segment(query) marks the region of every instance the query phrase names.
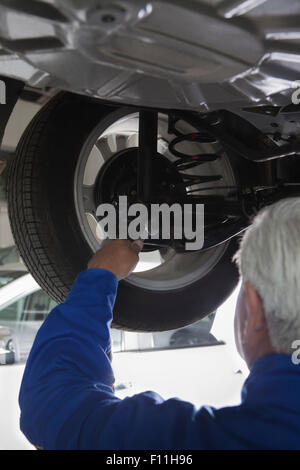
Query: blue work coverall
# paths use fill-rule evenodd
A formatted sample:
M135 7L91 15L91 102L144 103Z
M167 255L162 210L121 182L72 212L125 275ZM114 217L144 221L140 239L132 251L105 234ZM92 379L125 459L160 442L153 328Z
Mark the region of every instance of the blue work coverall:
M281 354L271 354L258 359L253 365L243 387L241 405L217 409L206 406L196 409L192 404L175 398L164 401L156 392L147 391L121 400L115 396L112 386L114 377L110 361L107 354L111 346L109 330L118 283L114 274L104 269L89 269L79 274L65 302L52 310L39 330L27 361L19 396L19 402L21 410L20 428L33 445L46 449L103 449L107 450L162 449L300 449L300 365L293 364L290 356Z

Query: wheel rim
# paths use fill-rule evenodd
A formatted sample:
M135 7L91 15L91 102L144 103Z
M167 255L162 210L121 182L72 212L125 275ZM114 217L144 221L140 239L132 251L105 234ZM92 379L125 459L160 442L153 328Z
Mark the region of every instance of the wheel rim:
M122 109L110 114L93 130L87 139L80 153L75 173L74 184L74 199L79 225L83 235L93 252L97 251L102 245L101 234L97 228L95 189L96 181L104 165L119 152L125 149L137 147L138 143L138 113ZM225 252L229 242L202 252L176 253L172 248L141 253L137 269L125 280L130 284L145 289L157 291L164 291L181 289L195 282L205 276L218 262ZM222 157L219 161L203 164L203 173L220 174L224 177L220 182L216 182L215 186L232 186L236 182L227 156L222 151ZM167 116L159 113L158 124L158 152L171 161L177 159L168 151L168 142L175 137L168 134ZM185 143L185 148L195 146L205 151L217 151L216 144ZM191 126L181 121L181 126L184 132L191 132ZM213 194L212 190L203 191L203 183L202 185L201 194ZM218 194L226 194L226 190L219 190Z

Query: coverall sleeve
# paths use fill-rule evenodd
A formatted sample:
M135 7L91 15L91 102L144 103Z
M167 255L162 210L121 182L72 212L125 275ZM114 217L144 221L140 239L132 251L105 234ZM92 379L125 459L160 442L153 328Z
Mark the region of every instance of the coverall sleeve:
M89 269L81 273L77 278L65 302L53 309L39 330L28 358L20 390L19 401L21 411L20 426L22 431L33 445L46 449L176 449L206 448L207 436L215 433L215 416L212 408L202 408L197 412L192 404L176 399L164 400L155 392L147 392L128 397L122 400L116 397L112 387L114 376L107 353L111 347L109 331L118 282L114 274L104 269Z

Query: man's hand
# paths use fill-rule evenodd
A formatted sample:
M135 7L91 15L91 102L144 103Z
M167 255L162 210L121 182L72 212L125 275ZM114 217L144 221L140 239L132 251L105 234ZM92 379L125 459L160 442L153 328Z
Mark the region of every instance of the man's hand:
M139 254L143 246L143 242L139 240L132 242L121 239L117 239L106 244L94 254L88 265L88 269L93 268L100 268L108 270L115 274L118 279L119 280L123 279L129 275L130 275L136 266L139 260Z

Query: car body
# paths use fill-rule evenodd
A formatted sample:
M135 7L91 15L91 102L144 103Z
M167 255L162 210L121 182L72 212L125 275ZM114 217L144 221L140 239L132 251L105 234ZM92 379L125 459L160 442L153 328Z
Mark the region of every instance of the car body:
M2 0L0 4L2 59L0 73L4 76L14 77L36 88L57 88L96 97L103 100L136 105L204 111L221 108L244 107L263 102L269 105L287 104L287 95L294 86L293 81L298 79L297 68L299 61L297 18L299 14L298 0L281 0L246 2L241 0L233 2L200 0L193 1L146 1L124 0L120 3L103 0L81 1L70 0L60 1L21 2Z
M30 350L35 335L43 320L51 308L49 304L50 300L48 296L40 294L40 289L37 283L33 280L32 276L21 271L11 271L11 278L15 278L15 280L1 288L1 326L6 328L6 335L1 338L4 348L15 352L15 360L18 362L26 359ZM9 275L5 271L4 276ZM48 305L45 309L45 301ZM40 303L43 299L43 305Z

